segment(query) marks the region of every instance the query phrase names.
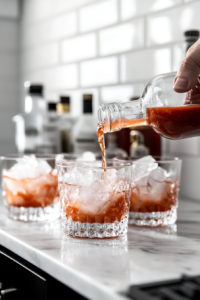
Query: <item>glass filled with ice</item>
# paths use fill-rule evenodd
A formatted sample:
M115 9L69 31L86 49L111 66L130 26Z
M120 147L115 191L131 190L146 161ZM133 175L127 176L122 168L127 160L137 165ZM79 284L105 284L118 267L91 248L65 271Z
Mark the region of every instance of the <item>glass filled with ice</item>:
M2 189L5 205L7 209L8 217L15 220L26 221L49 221L57 219L60 215L60 209L58 189L58 181L57 172L55 164L55 158L53 155L50 157L46 157L31 155L27 156L5 157L1 157L2 165Z
M132 224L142 226L157 226L170 225L176 223L177 215L178 200L181 166L181 160L177 158L171 159L165 159L161 157L156 159L149 155L137 160L131 161L133 162L132 169L131 197L130 204L129 223Z
M108 160L106 169L102 167L102 161L76 162L78 161L61 161L57 163L59 192L60 196L62 225L64 233L69 236L80 238L113 238L127 235L128 215L130 203L130 194L131 172L132 170L131 163L117 162Z

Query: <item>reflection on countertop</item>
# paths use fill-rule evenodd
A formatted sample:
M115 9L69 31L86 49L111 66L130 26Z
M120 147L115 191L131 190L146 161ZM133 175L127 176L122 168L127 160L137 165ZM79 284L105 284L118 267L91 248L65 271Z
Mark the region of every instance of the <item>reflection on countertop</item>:
M5 210L2 204L0 206L0 240L1 244L43 270L70 287L90 299L128 299L125 295L129 285L175 278L179 277L183 274L195 275L200 274L200 201L186 200L179 201L178 220L176 225L166 227L150 228L145 228L130 226L129 229L128 238L108 240L84 240L68 238L62 234L60 220L49 223L37 223L39 224L17 222L7 219L5 215Z

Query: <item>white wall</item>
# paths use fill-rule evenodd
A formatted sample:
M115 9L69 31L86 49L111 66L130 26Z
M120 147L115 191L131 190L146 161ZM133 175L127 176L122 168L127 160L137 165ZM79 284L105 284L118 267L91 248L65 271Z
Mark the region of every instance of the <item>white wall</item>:
M177 70L184 53L183 39L183 31L187 29L200 29L200 1L178 0L83 0L25 0L23 3L21 53L21 86L25 80L44 82L46 89L46 99L57 99L62 92L72 96L72 113L78 116L81 112L81 95L85 92L92 92L95 97L95 110L100 102L127 101L132 96L141 95L146 82L152 77L159 73L168 72ZM200 185L197 178L200 178L200 172L198 166L200 162L200 148L199 137L182 141L169 141L163 140L163 153L184 157L183 174L181 192L189 197L200 199Z
M12 118L18 110L19 104L19 8L17 0L0 0L0 155L2 155L14 152L14 125L12 122Z

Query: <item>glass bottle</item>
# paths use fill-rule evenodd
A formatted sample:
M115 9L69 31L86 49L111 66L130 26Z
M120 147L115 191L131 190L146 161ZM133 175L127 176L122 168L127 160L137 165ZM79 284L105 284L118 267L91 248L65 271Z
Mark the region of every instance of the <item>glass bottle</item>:
M58 103L56 107L57 113L59 115L59 119L60 139L60 151L63 153L72 153L73 151L73 144L72 133L73 119L70 114L70 97L68 96L60 96L60 103Z
M145 156L149 154L149 150L144 144L144 135L140 132L135 130L131 130L130 133L130 140L131 144L130 149L130 157L133 158L139 158L143 156Z
M155 77L147 84L142 95L142 97L137 100L125 103L113 103L101 105L98 110L98 115L99 127L103 133L117 131L123 128L141 125L150 125L156 132L165 137L171 139L179 139L196 136L200 136L200 105L190 103L196 103L188 100L188 94L174 92L173 87L173 83L176 72L162 74ZM190 105L184 105L188 103Z
M142 133L143 137L138 139L141 140L143 139L143 143L149 150L149 154L155 156L160 156L161 150L161 139L160 135L155 132L151 126L145 125L146 126L141 125L139 126L133 126L133 128L132 129L131 127L124 130L129 130L129 135L130 140L129 147L129 153L131 156L131 149L130 144L132 144L131 139L132 135L130 133L133 130L137 131ZM139 99L141 97L137 96L133 96L135 97L131 97L130 101L134 101ZM136 135L135 138L137 139ZM139 144L138 145L139 147Z
M74 152L78 154L80 154L86 151L97 152L99 149L97 137L96 133L96 129L97 121L93 113L93 95L91 94L84 94L83 97L83 114L76 123L73 128Z
M60 153L60 140L59 121L58 116L56 110L56 103L54 102L48 102L48 110L44 117L43 130L42 137L42 141L41 146L36 150L40 153L47 154Z
M117 135L115 133L111 133L106 136L107 137L106 142L107 142L106 153L106 158L109 159L115 158L126 159L128 156L127 152L124 150L118 147L117 142Z
M185 40L185 52L187 52L190 47L199 39L199 30L188 30L184 32Z
M16 146L18 153L37 153L37 148L41 146L42 138L44 116L46 112L46 103L43 97L43 85L39 84L31 84L28 80L24 84L26 93L24 105L24 110L22 114L17 115L13 117L13 121L16 123L15 138Z

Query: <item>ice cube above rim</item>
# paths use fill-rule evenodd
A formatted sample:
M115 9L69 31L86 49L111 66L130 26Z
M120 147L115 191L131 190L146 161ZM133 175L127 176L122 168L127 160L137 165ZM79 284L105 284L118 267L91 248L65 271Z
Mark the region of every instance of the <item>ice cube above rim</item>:
M15 179L19 180L27 178L35 178L40 177L40 176L49 174L52 170L51 166L49 165L47 161L41 159L37 159L35 155L26 155L21 158L20 159L16 158L17 163L15 164L8 170L3 169L3 176L6 176Z
M113 184L116 182L117 176L117 171L114 169L107 169L105 173L103 169L96 169L92 167L85 168L86 165L82 163L77 163L73 168L69 168L68 172L67 172L62 176L58 175L60 180L61 180L65 183L73 185L88 186L95 182L100 180L104 182L104 184Z
M139 179L149 175L150 172L154 170L158 167L158 163L156 161L152 156L148 155L149 156L145 156L133 162L132 179L133 177L134 181L138 181Z

